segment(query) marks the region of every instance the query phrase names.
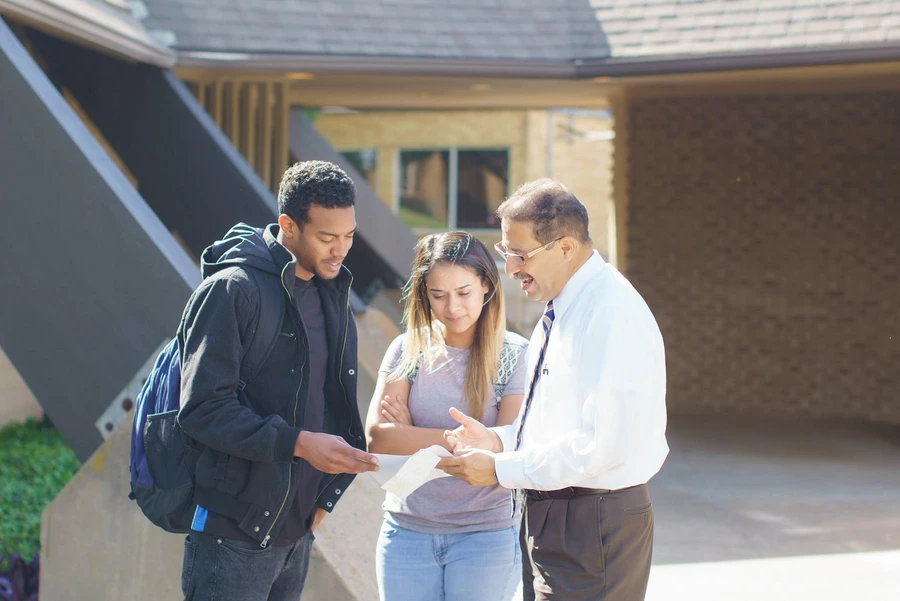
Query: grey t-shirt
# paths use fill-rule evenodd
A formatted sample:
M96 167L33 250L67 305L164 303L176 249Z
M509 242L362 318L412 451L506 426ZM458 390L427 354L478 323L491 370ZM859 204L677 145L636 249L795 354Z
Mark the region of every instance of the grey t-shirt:
M448 477L431 480L403 500L387 492L383 507L389 518L404 528L428 534L445 534L504 529L518 522L518 516L512 517L510 491L499 486L474 487L457 478ZM452 429L459 425L449 416L449 408L456 407L465 411L465 402L462 398L465 373L470 354L469 349L458 349L447 347L447 358L438 361L432 371L421 365L411 383L408 405L414 426L429 428ZM489 427L496 425L502 396L524 394L527 385L524 353L529 341L514 333L506 332L502 357L503 369L510 375L499 396L492 390L481 421ZM391 372L398 363L402 354L406 338L404 334L394 340L385 355L380 371Z

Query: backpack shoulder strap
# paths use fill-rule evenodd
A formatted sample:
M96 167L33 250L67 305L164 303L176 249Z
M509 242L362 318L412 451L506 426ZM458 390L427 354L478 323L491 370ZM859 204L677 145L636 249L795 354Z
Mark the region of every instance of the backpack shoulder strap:
M253 331L250 335L250 342L244 353L241 369L241 380L240 384L241 390L255 378L273 350L283 323L284 317L285 296L281 282L278 278L257 274L255 269L249 268L244 270L255 283L259 293L259 306L256 320Z

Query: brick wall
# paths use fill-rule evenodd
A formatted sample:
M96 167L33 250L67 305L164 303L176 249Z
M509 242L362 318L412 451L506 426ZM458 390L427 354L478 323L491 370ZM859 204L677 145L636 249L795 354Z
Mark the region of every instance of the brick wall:
M314 126L337 150L378 149L375 190L387 204L392 205L399 184L395 180L398 172L397 153L400 149L457 147L467 148L488 147L509 147L509 177L513 187L523 181L525 164L525 110L497 110L493 111L377 111L354 114L320 114L314 121Z
M457 111L376 111L353 114L327 114L318 116L313 123L318 130L337 150L377 149L376 192L390 206L397 191L398 151L405 148L490 147L509 149L509 193L527 181L550 175L567 185L588 208L594 245L604 255L608 254L608 219L611 188L611 141L588 137L612 128L610 121L583 111L570 115L558 112L552 116L551 147L548 154L548 113L543 110L463 110ZM499 231L481 230L477 235L490 246L500 239ZM550 154L551 165L546 164Z
M727 412L873 420L900 424L900 148L900 94L876 94L636 99L631 104L628 236L628 275L656 314L667 344L671 412Z

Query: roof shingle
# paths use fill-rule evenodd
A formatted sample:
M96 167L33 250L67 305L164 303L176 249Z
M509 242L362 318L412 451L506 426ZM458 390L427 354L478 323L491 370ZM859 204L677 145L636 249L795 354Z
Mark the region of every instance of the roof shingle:
M177 50L295 54L428 57L474 59L510 59L548 61L714 55L736 52L751 53L776 49L795 50L842 44L874 44L896 39L900 21L900 0L322 0L144 0L150 12L144 23L149 30L173 31Z

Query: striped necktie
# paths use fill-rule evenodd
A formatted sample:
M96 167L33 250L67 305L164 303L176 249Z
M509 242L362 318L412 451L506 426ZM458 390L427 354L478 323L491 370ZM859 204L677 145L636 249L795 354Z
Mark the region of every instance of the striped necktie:
M540 377L543 364L548 345L549 336L554 318L553 304L551 300L547 305L541 320L544 334L543 341L532 378L529 387L521 417L517 431L514 450L518 450L520 446L525 422L533 399L537 383ZM524 491L520 489L511 492L512 506L511 517L515 517L519 508L524 506Z
M541 320L544 333L543 342L538 357L534 372L530 383L523 411L517 431L514 450L518 450L521 444L524 425L535 393L537 383L540 377L543 364L548 345L550 331L554 319L553 302L549 301Z

